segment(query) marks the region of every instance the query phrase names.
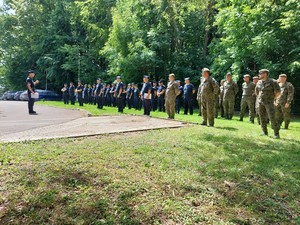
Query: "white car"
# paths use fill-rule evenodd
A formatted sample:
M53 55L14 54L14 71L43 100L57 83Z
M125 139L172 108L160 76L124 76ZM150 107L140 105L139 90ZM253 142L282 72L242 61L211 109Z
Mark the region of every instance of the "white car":
M23 101L28 101L28 94L27 90L23 92L22 93L20 96L20 100Z

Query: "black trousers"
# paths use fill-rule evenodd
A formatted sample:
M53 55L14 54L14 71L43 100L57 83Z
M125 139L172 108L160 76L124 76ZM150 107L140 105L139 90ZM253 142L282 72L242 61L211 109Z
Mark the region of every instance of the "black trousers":
M69 100L67 95L65 95L63 96L64 104L69 104Z
M102 96L97 96L96 98L97 104L97 108L102 109L103 107L103 101Z
M118 106L118 112L123 112L124 106L124 98L121 96L120 98L116 98L117 108Z
M192 114L193 116L193 99L191 98L185 98L184 101L184 114L188 114L188 110L191 116Z
M176 98L176 105L175 110L176 108L176 113L179 114L180 112L180 110L182 106L182 98L180 97L178 98Z
M28 93L28 107L29 113L33 113L34 112L33 108L35 99L31 98L31 93Z
M150 115L151 107L151 100L149 99L144 99L143 102L144 111L144 115Z
M71 105L75 105L75 96L73 95L71 95L70 98Z
M158 107L160 112L165 112L165 101L164 97L159 97L158 100Z
M82 96L83 95L78 95L78 98L79 106L83 106L83 102L84 100Z

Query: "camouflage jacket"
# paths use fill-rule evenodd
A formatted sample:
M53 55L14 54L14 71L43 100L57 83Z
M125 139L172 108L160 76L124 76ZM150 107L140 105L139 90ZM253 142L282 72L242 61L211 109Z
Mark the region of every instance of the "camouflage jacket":
M201 81L200 85L198 89L197 98L198 100L202 98L210 98L214 99L215 97L219 92L219 87L215 79L211 77L207 78L209 79L201 79Z
M259 80L257 84L256 85L255 92L257 96L257 98L258 104L262 104L260 103L267 104L274 103L275 95L278 92L280 92L280 88L278 83L276 80L269 78L265 81Z
M254 95L255 87L254 83L252 82L246 83L248 82L244 82L242 85L242 89L243 91L242 96L252 96Z
M169 82L166 89L165 95L165 99L168 100L173 99L175 100L178 94L179 95L180 93L180 89L179 91L178 83L174 81L173 82Z
M226 100L233 100L238 92L238 85L233 81L230 82L226 81L225 80L224 87L224 94L223 99Z
M275 104L278 105L278 104L283 105L287 104L285 103L291 104L293 100L294 94L294 86L289 82L287 82L283 84L279 84L281 91L281 95L275 100Z

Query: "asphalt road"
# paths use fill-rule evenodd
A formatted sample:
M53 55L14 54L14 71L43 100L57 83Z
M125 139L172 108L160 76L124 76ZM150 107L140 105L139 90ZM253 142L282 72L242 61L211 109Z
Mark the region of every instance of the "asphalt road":
M28 113L27 102L15 101L0 101L0 136L29 130L36 128L49 126L50 125L61 124L67 122L86 116L86 113L76 110L68 110L57 108L51 107L47 107L35 105L33 110L37 111L38 115L29 115Z

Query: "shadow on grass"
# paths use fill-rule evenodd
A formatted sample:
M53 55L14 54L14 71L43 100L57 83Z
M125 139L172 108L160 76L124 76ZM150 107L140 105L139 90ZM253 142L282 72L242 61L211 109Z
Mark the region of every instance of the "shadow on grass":
M226 198L229 206L251 208L251 210L262 218L265 224L288 224L294 222L293 218L299 218L299 207L297 199L299 195L300 177L299 169L300 142L293 140L280 140L266 139L264 142L253 139L246 139L233 136L229 138L225 135L216 137L210 134L204 134L201 138L203 141L208 140L219 146L223 146L225 156L222 159L207 163L205 170L207 176L211 176L218 180L218 184L215 188ZM225 180L232 182L234 187L224 185ZM198 169L203 173L203 168Z

